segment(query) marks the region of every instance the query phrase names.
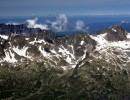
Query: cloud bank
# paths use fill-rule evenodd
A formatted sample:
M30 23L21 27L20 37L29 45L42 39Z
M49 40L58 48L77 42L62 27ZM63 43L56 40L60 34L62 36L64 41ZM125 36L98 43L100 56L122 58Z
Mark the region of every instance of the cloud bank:
M51 21L49 20L45 23L47 24L39 24L37 23L38 19L39 18L31 19L27 20L26 22L28 23L28 27L31 28L38 28L48 30L49 29L54 31L55 32L59 32L66 31L67 30L68 22L67 16L64 14L58 14L58 16L57 16L55 21Z
M28 24L27 26L30 28L38 28L47 30L51 30L55 32L59 32L72 31L79 31L88 32L88 30L89 28L85 26L84 22L80 20L77 20L71 29L67 28L71 26L69 26L68 17L64 14L59 14L56 16L56 20L52 21L53 20L46 20L46 23L42 24L38 24L37 21L38 23L38 18L32 19L30 19L26 21Z

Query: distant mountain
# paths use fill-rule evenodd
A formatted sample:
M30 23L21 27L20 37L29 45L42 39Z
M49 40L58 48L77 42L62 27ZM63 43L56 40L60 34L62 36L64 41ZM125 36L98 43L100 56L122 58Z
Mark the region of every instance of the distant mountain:
M117 97L123 97L127 94L122 94L124 91L120 86L118 91L115 87L119 85L125 86L126 82L119 84L115 82L114 78L118 79L116 75L118 74L124 77L129 76L130 54L130 33L126 32L121 26L117 25L112 26L104 30L100 31L95 34L77 34L70 36L65 36L57 37L51 32L47 30L33 29L28 28L24 25L10 25L0 24L0 56L1 68L11 68L11 72L13 73L12 68L18 74L21 69L24 77L24 73L31 75L28 79L33 77L37 77L32 85L33 86L39 84L33 92L34 92L35 90L36 94L30 95L30 92L26 94L21 94L26 96L29 95L29 99L35 95L41 95L37 97L43 97L41 100L45 97L44 93L56 93L56 91L59 93L57 98L63 98L61 91L66 95L68 90L64 91L65 88L69 89L73 88L76 84L72 86L70 85L75 83L79 84L77 80L78 78L79 82L83 80L80 84L84 85L86 88L86 85L91 86L94 84L97 87L92 91L97 91L97 92L93 94L90 95L91 98L89 98L88 93L93 93L90 88L88 88L83 90L82 86L78 91L78 86L75 92L71 91L71 93L77 93L80 89L82 93L87 93L82 97L92 99L93 98L97 98L108 99L107 93L111 95L113 94L113 91L115 91ZM61 79L61 83L64 79L64 78L68 77L66 82L70 82L65 84L64 82L59 85L60 90L53 90L60 82L53 80ZM15 95L16 91L12 91L6 96L10 97L14 97L13 92ZM54 72L50 74L49 73L50 69L53 69ZM55 75L51 77L50 81L48 80L51 74L53 75L55 72ZM26 36L22 33L31 34L35 34ZM49 82L53 83L53 89L51 86ZM14 87L10 87L10 89L14 89L18 86ZM1 99L5 98L1 93ZM97 93L98 95L96 97L92 97ZM121 90L121 95L117 93ZM13 82L14 86L18 83ZM103 91L108 91L105 93L103 95ZM104 81L100 81L100 79L104 79ZM98 88L102 92L99 93ZM45 87L48 90L44 91ZM52 78L54 77L60 77L58 78ZM102 83L106 81L108 83ZM45 85L43 82L47 82ZM4 87L3 90L7 90ZM69 95L74 97L72 94ZM48 74L43 74L47 72ZM43 83L44 85L39 85ZM42 92L44 94L41 96ZM71 98L68 96L69 100ZM66 77L62 76L66 75ZM0 82L4 82L3 80ZM6 91L3 93L7 93ZM77 96L79 94L74 95ZM54 86L55 81L56 83ZM113 98L114 96L110 97ZM46 85L46 87L43 86ZM5 83L0 83L3 84Z
M2 23L4 24L0 24L0 34L12 33L15 34L22 34L26 36L27 35L28 36L29 35L33 35L34 33L34 35L42 31L40 30L42 29L37 28L33 29L35 28L29 28L25 25L24 24L14 25L10 24L6 24Z

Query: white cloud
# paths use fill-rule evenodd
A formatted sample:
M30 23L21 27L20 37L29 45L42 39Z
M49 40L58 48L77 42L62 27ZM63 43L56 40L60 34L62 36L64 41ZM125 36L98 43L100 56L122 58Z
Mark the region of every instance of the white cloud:
M36 18L34 19L25 21L28 23L28 27L30 28L34 28L35 24L36 25L38 18Z
M35 24L34 28L39 28L43 30L46 29L44 30L48 30L48 25L44 24L46 25L40 24Z
M59 14L57 18L57 23L59 23L61 25L66 26L68 22L67 17L65 14Z
M30 28L34 28L47 29L47 30L50 29L56 32L66 31L67 29L68 20L66 15L64 14L58 14L58 16L57 16L55 21L51 21L49 20L48 19L47 24L37 24L38 18L32 19L27 20L26 22L28 23L28 27ZM49 29L48 27L49 25Z
M47 22L50 26L52 30L58 32L62 31L66 31L67 30L68 20L66 15L64 14L58 14L57 18L56 16L56 21L50 21L48 20Z
M83 21L79 20L76 22L75 29L75 30L79 31L83 31L87 32L89 28L90 27L86 27Z
M76 23L75 29L79 31L84 30L85 25L83 21L78 20Z
M48 25L44 24L37 24L38 18L36 18L34 19L25 21L28 23L28 27L31 28L39 28L43 30L43 29L48 30Z

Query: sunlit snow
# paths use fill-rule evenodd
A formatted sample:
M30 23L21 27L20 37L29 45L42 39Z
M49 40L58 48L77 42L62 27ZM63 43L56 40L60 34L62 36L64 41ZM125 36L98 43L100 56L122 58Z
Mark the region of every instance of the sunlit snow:
M26 52L28 48L29 47L24 47L21 49L20 50L17 46L16 48L12 48L18 55L26 57L27 55L26 56Z
M6 40L7 40L9 36L4 35L0 35L0 37Z

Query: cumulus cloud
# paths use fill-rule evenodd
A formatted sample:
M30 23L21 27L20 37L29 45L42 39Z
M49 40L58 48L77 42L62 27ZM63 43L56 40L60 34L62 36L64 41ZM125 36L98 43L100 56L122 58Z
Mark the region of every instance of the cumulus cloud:
M79 31L85 30L84 29L85 25L83 21L78 20L76 23L75 29Z
M68 20L66 15L64 14L58 14L57 18L56 16L56 21L49 21L48 19L47 24L49 24L52 30L57 32L66 31L67 29Z
M44 24L37 24L38 18L34 18L36 19L31 19L33 20L30 19L26 21L28 23L28 27L31 28L39 28L43 30L43 29L48 30L48 25Z
M57 18L57 23L58 23L63 26L66 27L67 23L68 23L67 16L64 14L59 14Z
M79 20L76 22L75 29L75 30L80 31L88 31L89 27L86 27L83 21Z
M38 18L33 19L31 21L31 19L26 21L28 24L29 29L30 28L34 28L35 24L36 25Z

